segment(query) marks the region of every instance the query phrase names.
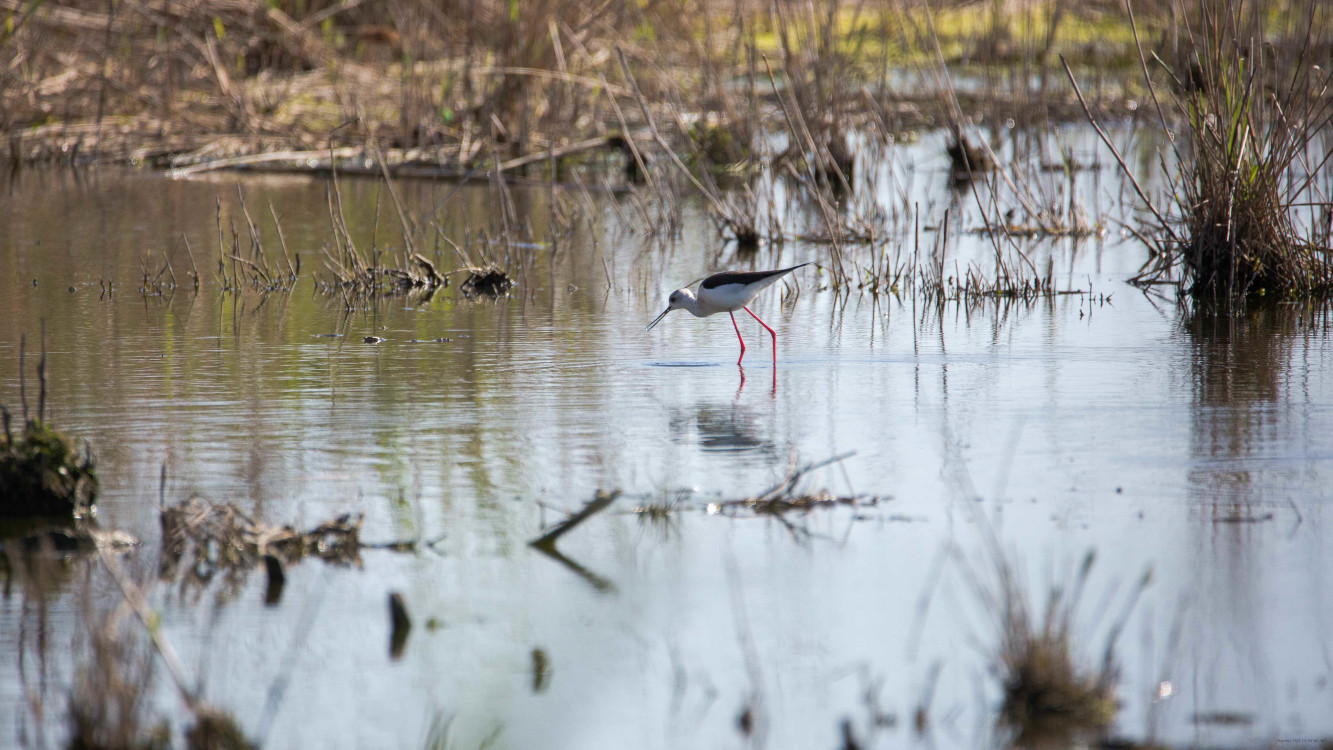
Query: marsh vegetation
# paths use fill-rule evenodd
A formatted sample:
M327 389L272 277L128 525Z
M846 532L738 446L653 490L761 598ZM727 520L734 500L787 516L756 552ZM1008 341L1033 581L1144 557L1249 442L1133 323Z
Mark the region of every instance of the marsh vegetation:
M1241 747L1328 731L1322 623L1333 379L1330 339L1330 13L1320 3L1088 2L645 2L0 0L0 122L8 141L7 205L0 207L0 350L20 367L5 369L0 515L84 516L98 499L98 522L5 532L0 632L14 634L0 689L0 720L21 747L541 746L571 736L586 746L1034 746L1040 743ZM640 330L666 291L720 269L758 270L814 264L755 303L782 329L780 367L733 368L731 329L705 321ZM36 377L24 375L29 336L47 325Z

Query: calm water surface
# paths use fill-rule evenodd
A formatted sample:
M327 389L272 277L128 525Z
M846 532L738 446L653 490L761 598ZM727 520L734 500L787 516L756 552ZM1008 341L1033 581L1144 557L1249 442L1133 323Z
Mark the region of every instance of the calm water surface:
M999 682L988 666L1000 629L974 589L994 581L987 540L994 537L1036 602L1072 578L1088 550L1099 555L1077 623L1079 656L1095 665L1130 590L1149 568L1153 578L1120 637L1119 735L1189 746L1244 746L1333 735L1329 502L1333 494L1333 376L1328 319L1289 308L1238 321L1190 315L1126 286L1144 251L1118 237L1033 247L1039 268L1053 255L1060 287L1111 295L1110 302L1069 294L1029 305L929 306L921 300L835 295L813 267L767 293L752 308L780 332L777 370L763 329L741 321L750 349L741 372L730 320L674 314L645 334L670 290L712 271L827 260L827 248L795 242L740 259L692 205L679 240L659 249L620 226L609 195L592 195L597 221L534 251L512 296L473 302L448 289L429 300L393 299L349 313L310 282L330 226L323 179L220 176L176 183L153 173L27 173L7 184L0 221L0 401L17 404L19 334L32 349L46 320L56 423L97 451L103 492L99 521L145 541L124 563L150 582L160 538L157 515L161 466L169 504L200 493L276 522L312 526L338 513L364 513L364 541L439 540L418 554L371 550L351 569L307 561L292 568L281 606L266 608L258 572L237 593L148 584L151 603L208 700L230 711L264 747L424 747L432 725L448 722L451 747L634 747L837 747L844 717L869 746L975 747L994 742ZM57 745L87 602L117 598L90 564L52 596L42 624L17 589L0 601L0 744ZM272 247L270 201L306 270L292 293L223 295L216 287L215 201L238 224L237 181ZM709 505L759 494L797 466L850 451L854 456L808 476L804 488L867 497L862 504L773 519L710 513ZM902 156L924 224L936 224L952 200L955 230L976 226L929 141ZM343 181L348 224L360 242L397 243L397 216L374 182ZM562 562L533 551L525 542L601 488L626 496L561 541ZM440 211L441 224L456 238L493 226L494 192L466 186ZM187 236L205 284L162 296L138 293L144 256L155 274L166 251L183 280ZM416 623L401 660L388 658L387 592L402 592ZM518 189L514 200L539 239L549 234L551 193ZM1120 205L1107 173L1079 178L1098 212ZM415 213L438 204L452 185L400 184ZM985 257L989 243L956 230L950 258ZM640 504L678 502L669 524L650 523L630 511ZM178 723L185 715L162 674L155 709ZM912 714L929 696L929 731L917 735ZM737 729L746 705L756 721L750 738ZM45 719L31 711L32 695L45 699ZM38 628L50 652L37 658Z

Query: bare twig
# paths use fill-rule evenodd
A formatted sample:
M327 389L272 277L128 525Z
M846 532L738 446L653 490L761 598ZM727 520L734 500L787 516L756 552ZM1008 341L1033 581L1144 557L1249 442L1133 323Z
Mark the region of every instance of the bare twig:
M546 549L553 549L559 538L592 516L610 506L620 494L619 490L604 492L599 490L593 500L589 501L584 507L549 529L538 538L530 542L531 546Z

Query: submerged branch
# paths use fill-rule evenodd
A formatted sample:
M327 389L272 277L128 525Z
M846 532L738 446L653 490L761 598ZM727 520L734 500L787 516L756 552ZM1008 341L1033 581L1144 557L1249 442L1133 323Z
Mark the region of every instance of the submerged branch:
M551 528L539 537L529 542L530 546L545 550L553 550L559 538L592 516L610 506L621 494L619 490L608 492L599 490L593 500L589 501L584 507Z

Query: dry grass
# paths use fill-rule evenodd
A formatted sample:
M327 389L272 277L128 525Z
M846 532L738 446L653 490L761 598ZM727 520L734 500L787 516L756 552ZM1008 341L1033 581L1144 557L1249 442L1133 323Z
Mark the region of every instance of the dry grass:
M759 105L781 99L789 109L797 148L829 188L851 179L851 162L841 148L850 117L870 106L885 113L904 100L919 100L927 118L940 112L932 95L889 83L891 65L912 71L944 47L940 62L1005 66L1027 77L1041 74L1042 108L1060 99L1045 91L1052 51L1079 52L1081 38L1097 38L1086 25L1105 23L1106 2L959 3L941 11L939 36L919 4L905 0L842 1L805 5L785 1L680 3L674 0L582 2L575 0L406 0L386 4L320 0L119 0L0 0L9 22L0 31L0 124L13 160L70 163L105 159L179 166L269 152L317 153L340 147L372 152L372 142L415 163L469 169L497 157L521 172L545 155L598 136L639 136L613 117L613 101L632 98L630 81L619 68L622 51L638 79L638 91L659 114L678 109L691 119L673 135L682 154L691 140L711 165L728 164L750 152L763 124ZM767 90L765 57L781 78L784 94ZM629 106L625 113L636 129L647 125ZM1013 97L997 85L992 96Z
M841 507L853 509L878 505L880 498L860 495L839 495L826 489L807 489L806 478L813 472L851 457L855 453L846 453L822 461L801 465L795 464L794 456L783 480L755 496L709 504L708 513L734 517L748 515L770 518L776 521L798 540L809 538L812 534L802 521L805 516L819 509Z
M181 577L182 585L205 586L220 574L235 586L268 555L276 557L283 565L290 565L310 555L341 564L358 564L362 547L359 536L361 518L347 515L323 523L305 532L286 526L270 526L250 517L232 504L211 502L197 496L163 511L160 517L163 535L159 572L163 579Z
M923 258L911 263L930 272L937 297L1035 299L1057 293L1015 240L1024 236L1085 236L1101 229L1082 220L1074 199L1054 202L1035 165L1002 162L987 144L1007 119L1038 129L1071 113L1076 101L1058 80L1057 53L1075 55L1092 84L1091 107L1129 99L1128 84L1106 86L1104 71L1114 61L1118 80L1131 78L1133 39L1117 2L961 2L934 8L903 0L822 3L534 0L408 0L383 4L317 0L55 1L0 0L15 15L0 36L0 127L8 137L12 161L129 160L183 166L178 175L218 166L463 177L482 172L495 184L537 171L581 185L601 149L618 160L633 231L661 241L680 230L680 195L697 193L724 237L743 252L798 236L822 243L829 286L887 291L908 278L882 263L886 243L905 237L912 206L878 207L862 133L892 134L908 127L951 127L956 171L984 184L965 187L987 224L977 230L993 240L996 263L947 272ZM1288 25L1267 36L1281 60L1250 52L1226 23L1194 22L1192 44L1221 29L1219 51L1278 70L1299 71L1289 90L1318 95L1268 106L1270 76L1251 75L1243 65L1198 65L1205 93L1176 96L1177 109L1194 133L1197 175L1180 183L1180 210L1163 219L1149 280L1189 278L1190 291L1280 294L1330 286L1325 241L1295 231L1289 210L1302 194L1290 178L1293 165L1314 175L1322 165L1307 159L1315 121L1328 122L1324 93L1308 62L1327 59L1329 45L1315 34L1302 49L1294 20L1327 21L1307 0L1268 5ZM353 245L332 198L333 240L321 255L319 289L342 295L348 309L381 294L432 293L451 281L436 255L420 250L425 223L403 218L405 246L389 252ZM301 261L258 247L255 223L245 210L245 227L219 227L219 276L224 289L290 289ZM453 245L473 291L504 293L494 270L521 285L521 257L509 258L523 230L497 187L505 262L486 256L490 249ZM1183 0L1159 0L1139 9L1147 46L1175 61ZM159 294L176 286L172 265L144 260L143 289ZM779 211L774 205L772 179L786 180L782 193L805 201L804 211ZM962 69L982 84L959 95L953 80ZM813 226L794 225L797 214L814 217ZM607 169L589 178L609 186Z
M583 3L572 0L537 0L521 7L497 0L417 0L392 4L314 1L190 0L165 4L148 0L39 2L29 0L0 0L11 22L0 34L0 129L8 133L13 158L78 162L84 158L189 163L268 151L308 151L375 139L394 149L427 149L455 164L471 165L496 153L506 157L545 152L573 128L585 133L601 126L599 70L614 43L633 40L638 28L672 29L669 3Z
M221 201L217 200L216 223L218 246L216 273L219 286L223 291L236 292L246 289L262 293L291 291L300 275L301 261L299 253L294 256L289 252L278 215L270 202L268 207L273 226L280 241L281 259L264 247L260 231L247 206L244 193L238 183L237 190L238 203L245 224L243 234L231 223L223 227ZM169 259L165 259L163 267L153 275L145 258L140 292L144 294L159 294L175 290L177 279ZM195 290L199 288L200 279L188 241L182 238L191 264L190 275ZM163 285L163 273L170 273L169 284Z

